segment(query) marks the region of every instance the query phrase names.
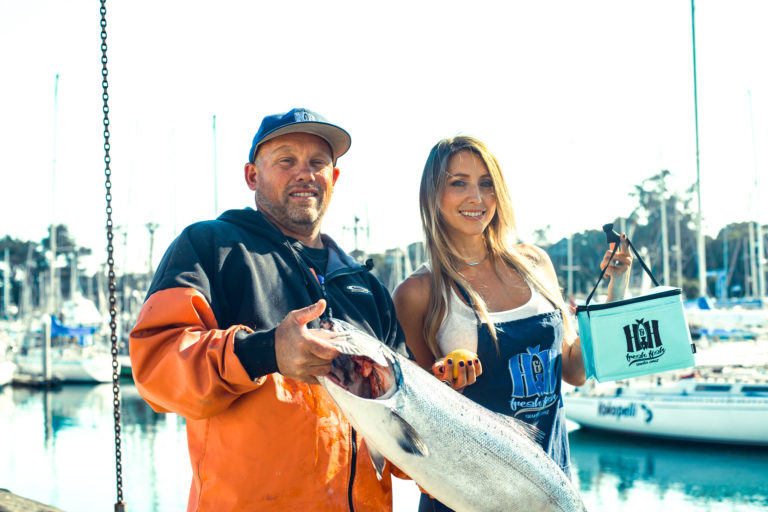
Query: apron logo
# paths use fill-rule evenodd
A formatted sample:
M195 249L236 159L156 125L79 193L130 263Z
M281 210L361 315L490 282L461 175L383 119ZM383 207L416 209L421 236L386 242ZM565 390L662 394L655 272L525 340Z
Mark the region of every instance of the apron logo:
M630 366L635 365L640 366L656 362L667 350L663 347L659 330L658 320L650 320L638 319L634 324L626 325L622 328L625 334L627 353L627 360Z
M540 380L540 376L544 373L543 364L541 358L537 355L533 355L531 359L531 365L533 372L535 380Z
M529 398L533 396L548 396L555 392L557 381L557 373L555 351L550 349L540 350L540 345L529 347L525 353L520 354L509 360L508 365L512 382L512 397L517 398Z

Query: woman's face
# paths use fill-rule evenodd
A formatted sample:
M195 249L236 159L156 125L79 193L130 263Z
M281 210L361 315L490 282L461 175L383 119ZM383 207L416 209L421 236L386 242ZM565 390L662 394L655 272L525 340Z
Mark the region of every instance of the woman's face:
M481 235L492 219L496 210L496 198L491 177L484 163L478 155L471 151L461 151L450 158L448 165L448 175L445 187L439 201L439 207L444 221L451 236L466 236Z

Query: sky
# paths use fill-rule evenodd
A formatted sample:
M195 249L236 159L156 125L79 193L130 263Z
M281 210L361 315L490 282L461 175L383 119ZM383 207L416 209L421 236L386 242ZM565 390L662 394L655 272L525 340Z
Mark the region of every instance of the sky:
M669 190L679 193L697 181L691 6L688 0L474 1L233 1L106 2L113 222L117 228L115 258L119 269L139 272L157 264L168 243L188 224L215 217L224 210L254 205L242 174L253 136L263 116L301 106L315 110L351 133L352 149L337 162L342 172L322 228L348 250L355 249L355 217L359 218L357 247L375 253L421 240L418 201L419 180L429 149L440 139L460 134L478 136L497 155L512 193L521 240L532 241L534 231L549 226L550 242L630 214L635 205L629 194L642 180L670 169ZM3 176L0 203L0 236L41 241L51 223L66 224L77 243L93 249L92 268L105 260L106 234L99 3L0 0L0 168ZM768 2L761 0L697 0L695 12L701 191L705 232L714 236L726 223L768 218L768 179L762 179L768 160ZM148 224L156 224L151 256Z

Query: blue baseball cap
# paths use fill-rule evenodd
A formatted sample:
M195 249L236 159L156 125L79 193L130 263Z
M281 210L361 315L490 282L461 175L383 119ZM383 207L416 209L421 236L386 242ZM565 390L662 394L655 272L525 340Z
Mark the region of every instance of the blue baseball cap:
M351 138L348 132L338 126L332 124L324 117L314 112L304 108L294 108L288 112L265 116L253 140L249 155L249 162L253 164L259 145L278 136L290 133L307 133L319 136L327 142L331 148L334 161L348 151L351 144Z

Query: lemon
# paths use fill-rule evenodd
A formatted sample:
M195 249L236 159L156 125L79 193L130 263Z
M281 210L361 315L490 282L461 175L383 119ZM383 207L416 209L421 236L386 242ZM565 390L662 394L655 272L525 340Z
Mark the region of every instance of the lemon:
M456 349L451 352L447 355L445 359L452 359L453 363L453 380L458 378L459 365L459 361L464 361L465 365L466 365L468 361L474 361L478 355L466 349Z

